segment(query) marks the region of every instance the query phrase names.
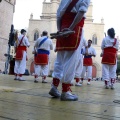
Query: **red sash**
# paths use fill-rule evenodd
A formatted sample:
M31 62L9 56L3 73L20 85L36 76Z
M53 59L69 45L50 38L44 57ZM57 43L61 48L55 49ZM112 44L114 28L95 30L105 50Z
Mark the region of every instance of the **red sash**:
M104 48L104 51L102 59L102 64L115 65L116 64L117 50L113 47L106 47L108 48Z
M34 57L35 63L37 65L47 65L48 63L48 55L46 54L36 54L38 55Z
M84 58L83 61L83 65L86 66L92 66L93 62L92 64L92 58Z
M24 51L26 51L27 47L26 49L26 46L18 46L16 52L16 58L14 59L18 60L22 60Z
M24 36L23 36L21 40L19 45L18 46L16 50L16 58L14 59L18 60L22 60L24 51L28 50L27 49L26 46L20 46L23 40Z
M23 51L19 50L17 50L15 60L22 60L23 56Z
M75 31L75 33L70 35L67 37L62 37L58 39L57 38L56 45L56 51L61 51L68 50L68 51L72 50L76 50L78 47L80 42L82 31L82 29L84 25L84 17L75 27L73 30ZM73 7L73 3L74 5L76 4L78 0L72 0L72 1L69 6L62 18L61 23L61 30L65 28L69 28L69 27L72 23L76 15L76 13L72 13L71 10Z

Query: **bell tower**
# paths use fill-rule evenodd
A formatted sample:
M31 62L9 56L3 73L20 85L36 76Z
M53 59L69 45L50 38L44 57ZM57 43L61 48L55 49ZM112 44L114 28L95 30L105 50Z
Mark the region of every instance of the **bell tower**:
M92 2L91 2L87 12L86 15L86 19L87 17L86 22L92 23L93 21L93 15L92 17L93 10L93 6Z
M50 0L50 2L48 2L45 0L44 0L43 5L42 12L42 16L40 16L41 19L47 21L51 22L50 23L50 31L52 32L56 32L56 28L57 30L56 25L56 14L60 1L61 0Z
M50 0L50 2L48 2L45 0L44 0L43 4L42 13L41 19L46 19L47 17L47 19L52 17L56 17L56 12L58 11L56 11L59 5L60 1L61 0Z
M56 32L57 31L56 24L56 13L59 6L60 0L51 0L51 32ZM55 27L52 27L53 26Z

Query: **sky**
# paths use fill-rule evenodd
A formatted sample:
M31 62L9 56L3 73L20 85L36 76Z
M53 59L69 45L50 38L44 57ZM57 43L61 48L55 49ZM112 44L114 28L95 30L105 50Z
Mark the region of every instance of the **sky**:
M93 17L94 21L92 22L96 23L100 23L101 22L101 18L105 19L104 20L105 26L104 32L106 32L108 28L114 27L113 28L115 29L116 35L116 36L120 36L120 12L119 14L120 8L120 0L92 0L93 6ZM44 0L16 0L15 12L14 15L13 19L13 23L15 27L15 29L17 29L28 28L29 22L30 14L33 13L33 19L40 19L40 16L42 12L42 4ZM45 1L49 1L51 0L47 0Z

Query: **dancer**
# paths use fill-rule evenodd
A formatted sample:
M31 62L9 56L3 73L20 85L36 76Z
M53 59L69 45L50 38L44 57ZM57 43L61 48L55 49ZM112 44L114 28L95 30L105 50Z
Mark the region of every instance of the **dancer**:
M53 45L52 40L48 38L48 33L47 31L43 31L42 33L42 37L38 38L35 44L34 49L35 53L34 51L35 55L34 59L35 61L35 76L34 74L35 79L34 82L37 83L38 83L38 77L41 76L42 78L42 83L47 83L46 78L48 76L49 70L49 60L50 50L53 50Z
M57 13L57 26L58 32L61 31L75 31L75 33L70 35L64 36L57 39L56 44L57 57L54 65L53 80L51 89L49 92L50 95L54 97L59 97L61 96L61 100L66 101L74 101L78 100L78 96L74 94L70 93L71 89L70 90L71 83L75 76L76 69L80 56L81 47L80 44L82 33L82 29L84 25L85 16L85 12L86 13L90 3L90 0L72 0L68 1L64 0L61 0ZM57 88L60 82L61 80L62 86L62 94L60 94L60 93Z
M88 47L88 44L85 38L83 36L83 39L81 39L81 44L80 44L82 49L81 50L80 55L81 55L76 69L75 78L74 78L76 82L75 85L76 86L82 86L82 84L80 84L80 81L83 68L83 55L84 57L83 52L83 48L85 47L87 51Z
M115 32L114 28L109 28L107 32L108 36L105 37L102 42L101 46L102 52L103 50L102 63L102 79L104 80L105 84L105 88L108 89L109 89L109 85L110 85L110 88L113 89L114 89L115 79L116 81L116 76L117 62L116 63L117 59L117 52L119 47L119 43L117 39L115 37Z
M88 80L87 84L90 85L91 83L90 82L92 78L92 66L93 62L92 61L92 57L95 57L96 56L96 52L94 48L91 46L92 42L93 41L89 39L88 42L88 49L84 48L83 51L84 58L83 61L83 68L81 76L81 81L80 82L82 85L84 77L87 70L87 75L86 75Z
M22 77L25 72L26 67L27 53L27 47L31 46L30 45L30 44L27 37L26 36L26 30L22 29L21 31L21 35L19 36L17 41L15 43L16 56L15 61L14 71L15 75L15 79L14 80L24 81L26 80Z

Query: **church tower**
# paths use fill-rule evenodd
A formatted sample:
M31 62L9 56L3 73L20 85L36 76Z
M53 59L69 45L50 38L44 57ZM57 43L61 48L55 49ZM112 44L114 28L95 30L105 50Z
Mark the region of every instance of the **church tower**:
M57 28L56 27L52 27L52 26L56 26L56 11L58 8L60 1L61 0L51 0L51 4L52 2L51 7L51 32L56 32L57 30Z
M86 22L92 23L93 21L93 17L92 19L93 15L92 17L93 10L93 6L92 2L91 2L87 12L86 15L86 19L87 17Z
M42 12L42 16L39 17L43 20L49 20L50 22L50 27L51 25L50 30L52 32L56 32L56 27L52 27L55 26L56 26L56 11L58 8L60 1L61 0L51 0L50 2L46 2L46 0L44 0L43 5Z

